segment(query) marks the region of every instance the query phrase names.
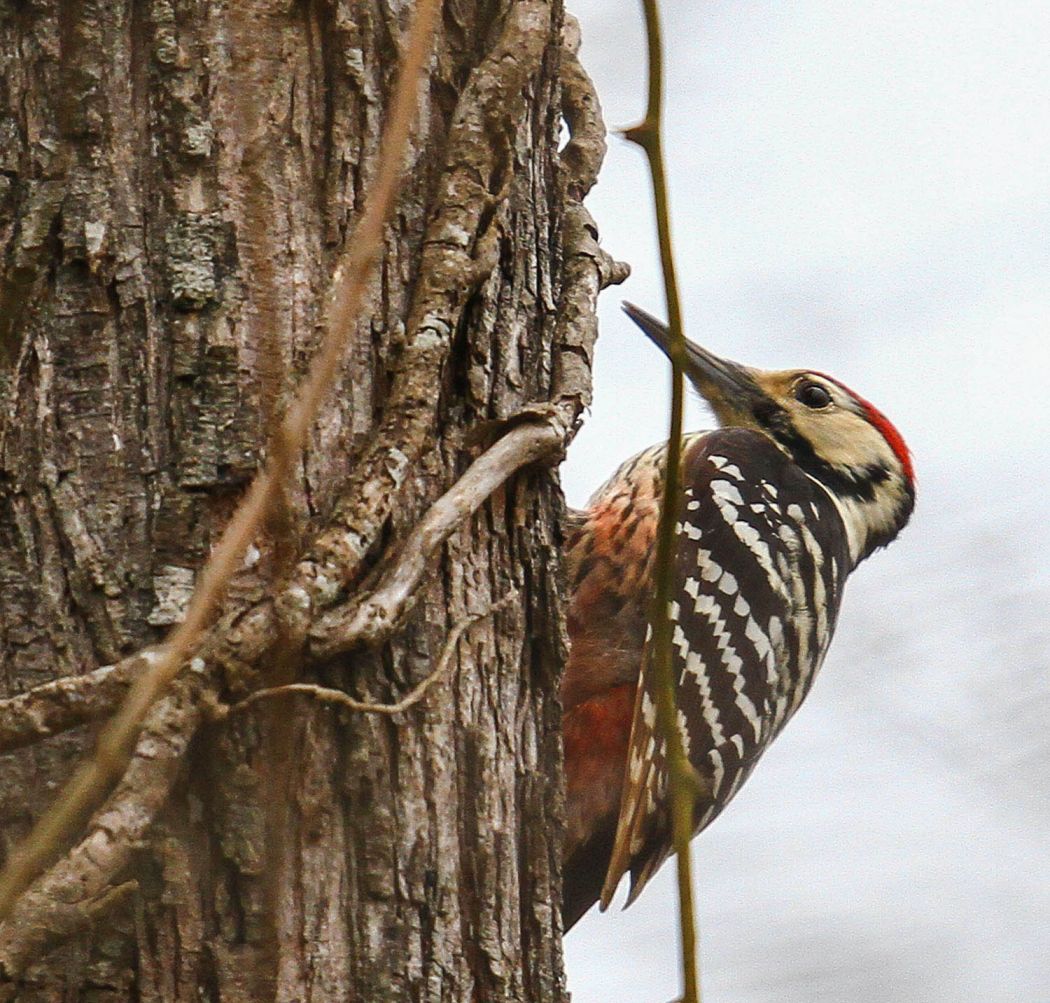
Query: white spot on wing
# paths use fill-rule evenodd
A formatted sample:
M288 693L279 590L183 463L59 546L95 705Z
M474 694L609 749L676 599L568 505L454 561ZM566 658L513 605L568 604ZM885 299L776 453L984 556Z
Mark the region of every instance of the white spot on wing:
M735 525L737 521L739 513L737 508L721 497L716 494L714 497L716 504L725 522L735 529Z
M680 707L677 710L677 725L682 744L684 754L688 757L690 753L691 745L691 735L689 730L687 717Z
M690 522L676 523L676 533L694 541L698 541L702 539L702 530Z
M641 709L643 719L648 728L654 729L656 722L656 706L649 693L643 692Z
M725 775L725 768L724 761L721 754L717 748L712 748L708 753L708 757L712 764L713 769L712 771L713 791L716 795L723 780Z
M744 506L744 500L736 486L730 482L725 480L718 479L711 481L711 490L714 495L727 501L737 506Z
M698 554L698 563L701 568L701 578L706 581L713 582L717 581L723 573L722 567L716 562L713 559L710 551L701 549Z

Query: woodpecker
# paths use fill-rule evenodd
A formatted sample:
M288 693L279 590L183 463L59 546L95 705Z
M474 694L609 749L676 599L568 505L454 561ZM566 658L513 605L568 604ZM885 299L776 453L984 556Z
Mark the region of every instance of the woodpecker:
M687 342L686 377L709 405L721 428L684 435L670 611L678 729L697 780L694 835L709 825L738 791L759 759L803 701L828 650L848 574L864 559L893 540L908 521L915 503L915 477L905 440L882 412L834 378L809 369L770 372L747 368ZM567 552L570 654L562 688L567 821L563 858L563 927L569 930L596 900L606 909L624 873L631 872L630 905L671 852L665 744L657 729L647 646L656 538L667 447L662 443L626 461L580 512L571 513ZM668 328L643 310L625 303L625 312L661 350L669 351Z

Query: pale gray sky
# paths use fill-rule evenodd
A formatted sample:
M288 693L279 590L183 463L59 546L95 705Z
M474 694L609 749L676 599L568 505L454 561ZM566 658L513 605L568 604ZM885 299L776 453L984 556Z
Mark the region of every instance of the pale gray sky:
M667 123L674 233L689 336L734 359L763 367L814 366L841 378L890 414L914 450L921 491L915 519L897 544L871 559L851 580L836 640L814 693L732 807L695 843L706 1003L959 1003L1050 1003L1050 599L1046 381L1050 360L1050 11L1044 4L972 2L846 4L664 1L669 66ZM633 279L604 298L593 413L570 453L563 477L570 503L580 505L620 460L666 434L667 371L658 355L617 311L621 297L663 314L647 177L638 151L615 139L590 205L609 251L632 263ZM670 864L630 911L589 916L566 939L574 1003L664 1003L678 991ZM585 64L595 78L610 127L634 122L644 105L641 24L636 4L579 0L569 6L583 23ZM689 424L705 425L704 410L694 403Z

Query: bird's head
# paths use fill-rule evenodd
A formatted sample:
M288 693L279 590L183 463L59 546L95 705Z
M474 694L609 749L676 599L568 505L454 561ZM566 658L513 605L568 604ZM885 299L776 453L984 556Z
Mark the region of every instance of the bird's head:
M769 436L807 474L825 488L837 506L845 524L855 563L890 542L906 524L914 507L915 481L910 453L900 433L882 412L834 378L812 370L761 371L721 358L687 340L685 374L723 426L752 428ZM669 350L669 331L663 323L631 304L624 304L625 313L667 354Z

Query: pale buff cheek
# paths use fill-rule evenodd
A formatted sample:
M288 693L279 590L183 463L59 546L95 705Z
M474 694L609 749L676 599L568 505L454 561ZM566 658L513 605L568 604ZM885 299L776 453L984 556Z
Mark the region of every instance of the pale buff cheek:
M796 419L800 432L808 438L817 454L833 465L846 466L861 466L869 464L889 465L892 459L889 449L882 437L866 422L849 413L838 412L825 415L807 415Z

